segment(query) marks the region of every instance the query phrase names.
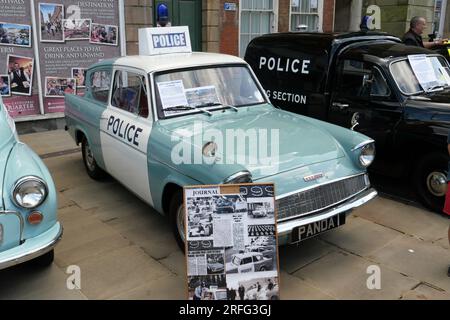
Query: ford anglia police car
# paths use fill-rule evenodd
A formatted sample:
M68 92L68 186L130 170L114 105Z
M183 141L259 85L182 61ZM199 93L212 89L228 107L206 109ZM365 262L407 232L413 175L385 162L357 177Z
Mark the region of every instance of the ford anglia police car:
M345 214L375 197L377 192L371 188L366 169L374 159L374 142L360 133L278 109L271 105L264 91L246 62L239 58L221 54L184 52L152 55L128 56L99 62L88 69L86 94L82 96L66 95L66 115L67 129L76 142L82 145L83 160L88 174L95 179L101 178L106 172L159 212L169 217L177 240L183 249L185 236L184 219L185 212L182 204L183 185L232 184L267 181L275 183L278 214L278 232L280 245L306 239L300 236L300 227L311 224L315 225L312 236L345 223ZM229 132L236 133L234 143L245 142L255 133L267 132L274 139L261 145L274 151L271 158L259 150L255 155L252 145L248 143L241 148L224 148ZM251 161L241 162L235 160L241 157ZM209 137L207 131L215 133Z
M53 248L61 238L62 232L62 226L57 220L57 196L52 178L46 167L37 155L29 148L18 140L14 121L10 118L0 96L0 270L32 259L35 264L44 266L52 263L54 255Z

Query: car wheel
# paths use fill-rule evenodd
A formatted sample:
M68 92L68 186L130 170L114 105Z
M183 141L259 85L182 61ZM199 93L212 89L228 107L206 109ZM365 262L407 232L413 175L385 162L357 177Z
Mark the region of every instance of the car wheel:
M266 269L263 265L261 268L260 266L260 271L266 271Z
M182 190L178 190L172 197L170 204L169 213L173 231L176 240L178 245L183 252L185 252L185 242L186 238L185 229L185 215L183 201L183 194Z
M34 259L30 261L30 264L37 267L46 267L52 264L54 259L54 250L51 250L45 254Z
M444 205L447 186L448 157L442 154L431 154L424 157L417 164L414 175L414 184L417 192L423 204L430 209L436 212L442 213Z
M98 166L96 162L88 141L85 136L84 138L83 136L82 145L82 151L83 161L87 172L90 177L95 180L100 180L105 177L105 172Z

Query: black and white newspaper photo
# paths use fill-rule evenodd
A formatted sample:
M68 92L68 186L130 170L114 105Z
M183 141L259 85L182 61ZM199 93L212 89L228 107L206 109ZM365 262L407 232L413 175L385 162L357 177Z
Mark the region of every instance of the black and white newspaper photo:
M264 300L279 299L278 280L278 261L276 225L276 215L273 185L269 184L259 185L235 185L186 187L184 191L185 217L187 236L186 251L189 299L200 300L220 299L229 300Z

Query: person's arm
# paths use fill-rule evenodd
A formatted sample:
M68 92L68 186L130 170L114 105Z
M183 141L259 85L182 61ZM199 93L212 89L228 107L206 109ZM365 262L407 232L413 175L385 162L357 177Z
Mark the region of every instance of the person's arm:
M436 46L442 45L445 44L446 40L442 39L438 39L440 40L435 40L431 42L423 42L424 47L428 49L430 49Z

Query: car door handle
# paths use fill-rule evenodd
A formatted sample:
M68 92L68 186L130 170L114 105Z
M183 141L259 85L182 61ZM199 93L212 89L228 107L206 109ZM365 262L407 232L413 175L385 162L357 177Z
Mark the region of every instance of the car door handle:
M332 106L335 107L340 108L338 109L343 110L349 107L349 104L342 103L338 102L333 102Z

